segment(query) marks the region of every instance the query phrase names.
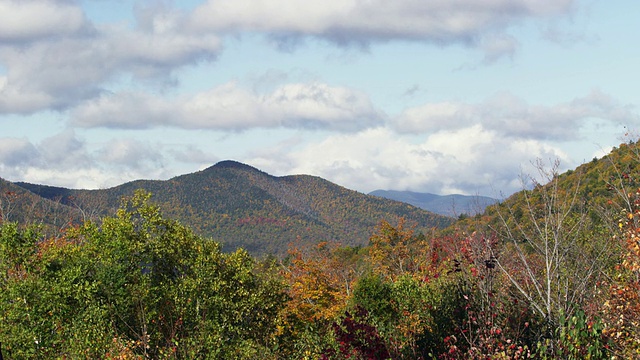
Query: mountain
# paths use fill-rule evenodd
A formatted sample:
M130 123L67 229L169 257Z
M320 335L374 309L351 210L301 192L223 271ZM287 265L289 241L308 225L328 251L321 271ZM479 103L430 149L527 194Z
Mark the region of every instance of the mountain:
M62 228L71 223L76 223L80 221L81 217L79 213L72 207L64 205L57 201L51 200L33 193L26 189L16 184L0 178L0 223L7 221L15 221L22 224L29 223L34 223L40 225L43 231L52 233Z
M416 224L416 230L425 232L432 228L442 228L451 224L454 219L426 211L404 203L360 193L337 185L318 177L306 175L275 177L248 165L233 161L222 161L202 171L179 176L165 181L155 180L138 180L107 189L95 190L78 190L24 183L15 184L35 194L77 209L85 216L112 214L119 205L121 197L132 195L138 188L153 193L152 201L159 205L165 215L178 220L202 235L210 237L222 243L226 252L241 247L253 254L284 254L289 244L310 243L328 240L336 241L346 245L365 245L378 224L383 219L395 224L399 217L403 217L410 223Z
M456 217L463 214L474 215L484 212L485 208L498 202L498 200L493 198L483 196L449 195L438 195L434 194L408 191L382 190L376 190L368 194L371 195L403 202L407 203L428 211L447 216Z

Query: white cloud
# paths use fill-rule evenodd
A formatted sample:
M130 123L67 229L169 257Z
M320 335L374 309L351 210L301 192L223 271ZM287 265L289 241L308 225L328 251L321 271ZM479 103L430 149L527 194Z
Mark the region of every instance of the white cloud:
M193 164L197 164L208 167L217 162L221 160L221 159L213 154L208 153L193 145L190 144L180 149L170 149L169 152L174 159L182 164L189 163Z
M85 168L91 165L91 159L87 151L85 142L77 137L71 129L63 132L44 139L38 145L39 153L45 167L65 169L78 169Z
M179 118L179 102L168 100L148 94L139 92L123 92L114 94L104 93L98 97L85 102L71 111L71 125L82 127L98 127L139 129L168 124L175 121Z
M564 164L569 162L568 156L560 149L544 142L524 139L515 141L504 138L501 134L478 125L456 129L439 131L418 142L413 141L405 135L399 135L386 128L369 129L353 135L335 135L293 150L287 147L278 148L279 154L275 155L268 149L254 154L246 161L268 172L284 174L314 174L349 188L367 192L377 189L392 189L422 191L444 194L454 193L477 194L499 197L502 190L507 195L520 189L518 178L521 172L532 173L531 162L540 159L560 159Z
M14 167L20 168L34 163L37 157L38 151L26 138L0 138L0 165L2 165L2 169Z
M428 103L418 107L410 108L405 110L398 116L392 120L394 127L401 132L409 133L414 132L423 133L427 133L447 128L459 128L468 125L473 122L476 115L474 111L473 106L462 103L452 102L442 102L438 103Z
M493 63L504 56L513 57L519 45L518 41L512 36L505 34L490 34L490 35L483 37L479 46L484 51L485 57L483 63L488 64Z
M132 28L124 24L92 25L84 21L79 25L69 19L61 19L55 24L47 24L55 20L58 13L74 17L77 12L84 18L80 9L71 5L68 1L27 1L18 3L0 1L0 41L3 33L2 26L14 28L13 23L3 25L1 6L16 8L26 22L23 27L36 29L28 33L30 42L24 39L19 42L0 42L0 66L6 68L6 75L0 79L0 113L20 113L27 114L50 109L64 109L97 96L114 81L132 76L135 80L170 79L176 69L182 66L215 59L221 49L221 40L214 34L192 34L185 32L181 25L179 17L171 17L163 13L151 14L141 19L140 26ZM43 14L51 6L51 17ZM12 31L5 30L6 36L14 36ZM73 27L68 32L63 25Z
M45 0L0 0L0 42L25 42L46 38L72 35L86 31L90 26L81 8L67 1Z
M120 28L104 29L106 36L103 45L107 46L106 52L101 54L98 49L97 55L107 55L114 63L114 68L123 67L120 71L128 71L137 76L143 77L163 75L162 72L169 72L175 68L187 64L194 64L199 61L215 59L221 49L221 41L216 35L195 35L174 31L158 26L153 32L141 31L132 31Z
M13 177L20 181L25 181L37 184L43 184L68 188L79 189L87 189L106 188L121 183L113 177L117 175L96 167L81 169L72 169L64 170L51 168L33 167L29 167L23 171L14 173Z
M63 0L0 0L0 41L0 64L8 72L0 81L0 113L29 114L44 110L64 110L98 96L114 82L131 77L137 80L159 79L172 80L177 68L215 59L222 50L221 34L228 33L238 34L257 31L289 43L292 38L312 36L343 44L353 43L366 44L373 41L408 40L426 41L441 44L461 43L476 46L485 52L485 62L492 62L504 55L512 55L518 41L504 32L509 26L524 18L552 16L568 12L574 0L443 0L433 1L411 0L384 1L336 0L325 1L275 0L271 1L255 0L244 1L226 0L207 1L190 12L173 8L166 3L150 2L145 6L135 6L135 24L118 23L93 24L86 17L81 7L74 2ZM309 120L318 116L306 103L296 109L289 108L289 112L298 111L297 121ZM344 108L341 113L323 114L337 119L344 115ZM299 92L307 89L291 89Z
M504 29L517 21L530 17L541 17L557 15L570 11L573 0L440 0L434 1L412 0L398 0L394 1L378 0L363 1L355 0L274 0L270 1L258 0L239 1L229 0L210 0L197 8L192 15L191 25L199 30L236 32L255 31L294 36L316 36L340 43L379 41L395 39L427 41L441 44L458 43L473 43L485 33Z
M116 165L131 169L143 169L148 166L158 168L162 167L163 156L161 155L159 147L136 140L132 139L114 139L107 143L98 152L98 159L103 162L112 165Z
M73 131L66 131L44 139L35 145L26 139L8 138L0 138L0 173L3 178L22 181L75 188L99 188L117 185L127 181L144 178L165 178L170 174L163 165L164 161L163 149L159 145L132 139L109 139L97 150L91 150L85 141L77 137Z
M114 171L113 168L98 165L86 168L63 170L55 168L30 167L21 172L13 174L13 177L19 181L26 179L31 183L51 185L75 189L102 189L120 185L133 180L142 179L155 179L168 178L163 169L145 170L130 169L125 171Z
M639 117L632 107L618 103L611 97L599 91L593 91L586 96L552 106L532 105L519 98L509 94L498 94L478 104L471 104L459 102L451 102L431 103L418 107L408 109L392 120L394 126L398 131L406 133L428 133L445 129L458 129L475 124L481 124L486 128L506 136L518 138L549 139L561 139L566 140L580 138L580 127L592 118L596 118L615 124L621 124L638 121Z
M384 120L384 114L377 110L365 94L348 88L331 86L319 83L303 84L286 84L267 94L260 94L240 87L233 82L219 86L208 91L175 100L169 100L142 93L129 93L105 94L74 109L72 113L72 123L77 126L123 128L145 128L157 126L168 126L199 129L243 130L253 128L280 128L326 129L338 131L353 131L381 124Z
M274 117L283 117L283 125L295 127L299 125L303 127L331 128L336 130L351 131L364 128L381 123L383 115L379 111L375 110L373 105L365 94L351 89L340 87L331 87L325 84L291 84L280 87L266 98L264 102L268 108L273 110Z

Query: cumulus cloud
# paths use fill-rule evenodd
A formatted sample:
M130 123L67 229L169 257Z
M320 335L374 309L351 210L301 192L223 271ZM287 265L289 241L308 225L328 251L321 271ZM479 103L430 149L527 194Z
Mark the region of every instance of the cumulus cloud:
M263 151L270 156L255 153L247 161L267 171L288 174L314 174L347 187L367 192L377 189L392 189L422 191L443 194L459 193L472 195L477 194L499 197L502 190L507 195L522 188L518 178L521 173L534 173L531 162L537 159L559 159L563 162L569 162L568 155L558 148L543 142L531 139L509 140L498 133L484 128L479 124L458 129L440 131L414 143L386 128L369 129L354 135L335 135L319 141L310 143L298 150L280 149L281 153L274 157L269 150Z
M0 112L19 113L30 113L49 108L65 108L81 101L95 97L102 92L109 81L123 75L129 74L144 79L156 77L165 78L171 75L173 69L202 60L213 59L220 49L220 41L214 36L194 37L178 34L159 34L130 31L123 29L112 29L90 38L74 38L53 42L41 42L24 49L17 47L0 47L0 60L8 69L7 75L0 83L0 92L3 96L0 102Z
M375 108L367 96L359 91L342 87L335 87L319 83L304 84L300 83L283 85L268 94L261 94L239 87L234 81L192 96L169 100L142 93L130 93L104 94L77 107L72 113L72 124L87 127L140 128L159 126L168 126L198 129L245 130L251 128L281 128L325 129L349 132L381 124L385 117L383 113Z
M86 16L78 3L65 0L0 0L0 66L7 70L0 78L0 113L29 114L44 110L64 110L84 101L98 97L112 82L129 78L174 80L172 76L177 68L215 59L222 50L221 35L259 32L285 43L296 43L296 38L315 37L342 44L366 44L377 41L412 40L443 44L461 43L474 45L485 52L485 62L492 62L504 55L512 55L517 47L517 40L504 32L507 28L521 19L551 16L566 13L571 7L573 0L469 0L425 1L420 0L374 1L345 0L317 1L284 0L262 1L209 0L190 11L173 8L165 2L148 2L146 6L136 6L134 24L119 23L93 24ZM300 113L300 119L309 114Z
M163 167L164 157L161 146L134 139L114 139L104 144L95 154L96 163L101 164L106 164L111 168L121 173L132 173L141 175L146 172L158 174ZM145 174L143 178L148 178Z
M25 138L2 138L0 142L0 163L3 169L13 167L23 167L37 162L38 150Z
M163 165L164 159L163 150L161 146L134 139L115 139L107 140L97 149L93 149L72 131L65 131L44 139L37 143L33 143L26 139L10 138L0 138L0 176L10 180L26 180L32 182L76 188L97 188L116 185L135 179L166 177L168 173Z
M75 131L68 130L44 139L38 144L39 156L42 160L44 167L67 169L76 168L85 168L91 166L91 158L87 151L86 142L76 136Z
M485 54L483 62L486 64L490 64L505 56L512 58L514 55L519 45L518 41L512 36L505 34L492 34L482 38L479 45Z
M508 137L540 139L575 139L580 136L579 129L588 119L597 118L615 124L622 124L639 120L638 114L628 105L619 104L610 96L599 91L593 91L587 95L567 102L549 106L531 105L524 100L510 94L498 94L478 104L471 104L459 102L451 102L431 103L418 107L408 109L392 120L395 128L402 133L429 133L447 129L459 129L475 124L481 124L486 128Z
M76 189L88 189L105 188L125 182L115 174L99 167L93 167L85 169L71 169L62 171L57 169L38 167L29 167L22 171L11 174L8 178L10 181L13 177L18 181L26 181L32 183Z
M4 37L11 37L15 42L0 42L0 63L7 71L0 79L0 113L21 113L28 114L47 109L64 109L83 101L97 96L113 81L131 76L137 79L169 79L177 67L215 59L221 49L221 40L214 34L193 34L186 32L182 24L182 17L167 11L141 11L136 26L132 27L125 24L94 25L87 22L80 8L67 1L0 1L0 40ZM10 22L3 22L3 13L12 18ZM18 20L14 19L12 11L18 12ZM41 14L50 10L51 14ZM7 8L7 13L1 10Z
M9 180L23 180L28 179L29 182L36 182L39 178L34 178L28 175L38 172L56 173L65 177L69 176L69 172L76 172L84 169L87 164L82 161L74 162L74 160L82 160L82 154L83 150L77 148L79 144L71 138L69 133L63 133L43 140L38 144L34 144L27 139L5 138L0 138L0 176ZM72 151L72 154L67 154L68 149ZM53 183L59 185L67 183Z
M145 163L150 163L154 165L161 165L163 158L159 151L158 147L156 146L132 139L113 139L102 147L98 153L98 159L106 163L116 165L121 165L128 168L137 169L145 166ZM157 168L162 166L153 166Z
M252 0L239 2L232 0L208 0L193 12L190 22L191 26L202 31L223 31L230 32L253 31L275 34L282 38L308 36L322 38L341 44L394 40L396 39L425 41L441 44L461 43L474 44L486 34L504 29L522 19L557 15L570 11L573 0L441 0L437 1L405 0L388 1L382 0L363 1L355 0L312 0L308 1L292 0L276 0L272 1Z
M72 35L90 30L91 26L81 8L66 0L1 0L0 5L0 42L21 43L47 38L52 38Z
M95 127L140 129L169 124L178 120L180 111L179 103L174 100L166 101L162 98L139 92L122 92L118 93L104 93L97 97L85 102L72 110L71 115L72 125L82 127Z

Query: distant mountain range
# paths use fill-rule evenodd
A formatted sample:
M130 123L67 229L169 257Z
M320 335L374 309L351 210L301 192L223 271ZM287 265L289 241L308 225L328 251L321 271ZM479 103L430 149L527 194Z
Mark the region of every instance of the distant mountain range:
M407 203L428 211L447 216L457 217L463 214L472 215L483 213L486 207L499 202L497 199L483 196L453 195L437 195L429 193L425 193L408 191L382 190L376 190L368 194L371 195L403 202Z
M165 215L178 220L202 235L210 237L222 243L224 250L229 251L241 247L253 254L284 254L289 244L302 244L330 240L347 245L365 245L378 224L383 219L394 223L402 216L419 231L445 227L453 223L454 219L427 211L405 203L360 193L337 185L318 177L305 175L275 177L250 166L234 161L223 161L204 170L163 181L155 180L138 180L107 189L95 190L78 190L19 182L13 183L3 181L0 185L20 193L25 202L45 202L49 204L58 204L59 213L67 219L78 221L83 218L94 218L115 212L123 196L130 196L138 189L143 189L152 193L152 201L159 205ZM20 211L14 211L16 217Z

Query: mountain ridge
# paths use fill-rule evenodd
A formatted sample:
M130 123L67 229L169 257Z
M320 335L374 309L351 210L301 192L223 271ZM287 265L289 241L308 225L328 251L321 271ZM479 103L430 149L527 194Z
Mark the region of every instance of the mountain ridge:
M456 217L463 215L476 215L484 212L485 208L500 201L490 197L475 195L471 196L458 194L440 195L430 193L409 191L387 190L382 190L378 189L367 194L377 196L407 203L428 211L447 216Z
M273 176L254 167L232 160L225 160L197 172L177 176L167 180L136 180L106 189L90 190L77 190L19 182L15 184L40 196L80 210L85 214L113 214L119 205L122 197L132 195L138 188L152 193L152 199L166 215L223 244L225 251L242 247L253 254L272 254L283 255L290 244L312 243L329 240L352 246L365 245L381 219L392 223L403 217L415 225L417 231L428 231L432 228L442 228L452 223L454 219L423 210L408 204L372 196L348 189L316 176L300 175Z

